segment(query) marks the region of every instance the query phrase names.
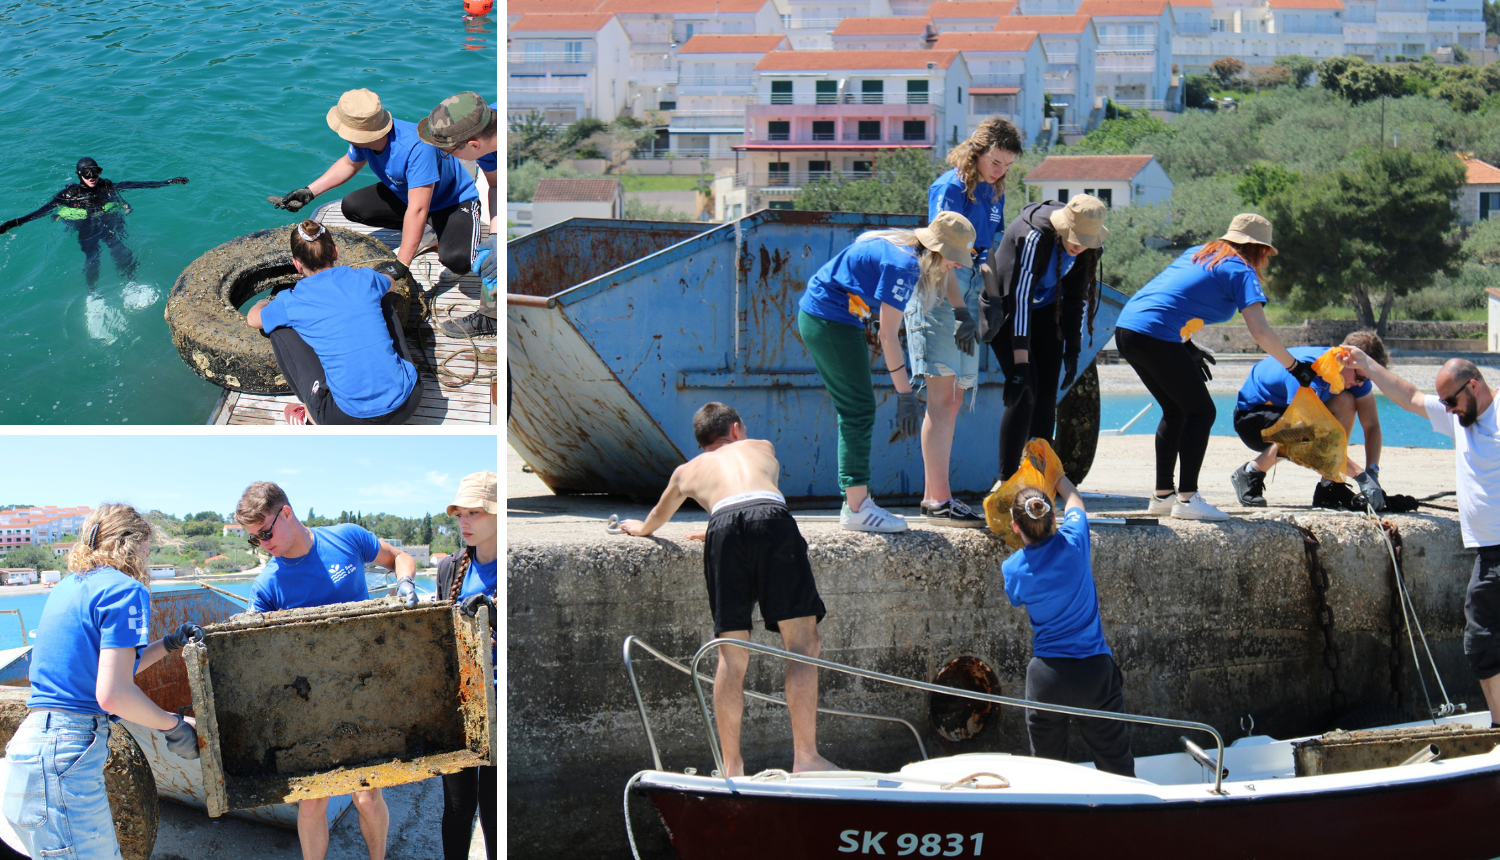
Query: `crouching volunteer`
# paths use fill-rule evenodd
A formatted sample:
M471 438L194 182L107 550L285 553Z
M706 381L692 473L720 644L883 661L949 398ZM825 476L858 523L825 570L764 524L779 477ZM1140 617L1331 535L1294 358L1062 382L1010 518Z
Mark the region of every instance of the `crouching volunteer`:
M999 429L1000 478L1009 477L1018 469L1026 443L1033 438L1054 439L1058 390L1076 379L1085 303L1097 294L1097 262L1108 231L1103 224L1107 211L1103 202L1089 195L1076 195L1065 205L1051 200L1028 205L1006 229L995 250L999 291L985 296L983 337L988 341L1005 374L1004 409Z
M929 190L929 221L945 210L963 215L975 229L973 267L955 270L942 291L920 291L921 301L908 302L905 319L912 380L922 380L926 391L926 412L921 431L925 489L921 510L928 524L968 527L984 526L984 517L953 496L949 480L951 453L957 417L966 391L974 391L978 381L979 345L975 316L985 281L995 281L989 262L990 245L1002 224L1005 201L1005 176L1022 151L1021 136L1014 124L1000 116L986 119L967 141L950 151L947 160L953 167L932 183Z
M962 214L942 211L925 228L865 232L815 273L799 303L798 328L838 415L838 483L845 496L839 523L845 529L870 532L906 531L906 521L883 510L869 498L870 452L876 409L873 378L865 335L865 321L878 310L880 342L886 369L897 395L897 438L918 437L922 408L907 371L899 339L904 310L919 288L934 296L944 288L948 270L971 267L975 229Z
M1033 654L1026 673L1025 697L1033 702L1124 713L1123 678L1104 637L1092 567L1088 521L1078 489L1064 476L1057 488L1065 510L1062 526L1055 525L1053 501L1041 490L1030 486L1017 493L1011 507L1012 527L1025 545L1002 563L1003 584L1012 606L1025 606L1033 628ZM1095 717L1078 717L1079 730L1098 770L1128 776L1135 776L1128 722ZM1033 756L1065 760L1070 715L1028 708L1026 722Z
M1156 486L1148 507L1149 513L1193 520L1222 521L1229 517L1198 494L1199 475L1217 411L1207 387L1211 357L1189 339L1202 325L1226 322L1239 312L1256 343L1304 386L1316 377L1310 363L1293 358L1267 323L1263 305L1268 301L1260 283L1269 258L1275 254L1271 225L1263 216L1247 213L1235 216L1227 232L1217 240L1187 250L1128 300L1116 324L1116 340L1121 356L1128 361L1163 411L1155 439Z
M60 857L100 860L120 857L103 771L109 755L110 715L165 733L168 750L182 758L197 759L199 754L193 720L162 710L134 683L133 676L192 639L202 639L202 630L190 622L157 642L148 642L151 608L148 561L152 529L145 517L128 505L106 503L87 515L68 559L69 574L58 583L48 597L39 622L30 671L29 713L5 749L9 767L2 812L33 858Z
M1253 367L1238 395L1233 420L1238 436L1258 455L1231 474L1231 481L1241 506L1265 506L1264 489L1265 475L1276 462L1279 451L1277 444L1265 442L1261 433L1279 421L1301 385L1275 358L1267 357ZM1362 469L1350 458L1345 465L1345 474L1352 476L1372 507L1377 511L1386 509L1385 496L1378 479L1382 434L1373 383L1355 366L1343 368L1344 390L1336 395L1321 377L1315 378L1310 386L1347 433L1351 433L1356 415L1363 431L1366 466ZM1355 494L1344 484L1321 478L1314 492L1312 506L1348 510L1355 502ZM1357 347L1384 368L1389 364L1382 340L1372 331L1355 331L1345 338L1342 345ZM1290 347L1289 354L1298 361L1311 363L1328 351L1327 346Z

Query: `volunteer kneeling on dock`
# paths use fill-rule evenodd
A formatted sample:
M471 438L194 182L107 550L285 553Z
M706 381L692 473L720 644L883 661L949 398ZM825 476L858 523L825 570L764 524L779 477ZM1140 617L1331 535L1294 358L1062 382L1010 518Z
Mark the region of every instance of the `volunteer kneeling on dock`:
M198 759L199 753L193 720L161 709L133 682L133 676L204 633L196 624L186 623L159 641L149 642L151 611L148 564L152 527L148 519L126 504L104 504L86 516L68 560L69 572L49 594L39 623L30 669L29 713L5 749L9 765L3 813L33 858L63 856L85 860L120 858L104 775L109 750L110 714L165 733L167 749L181 758Z
M486 178L488 203L490 214L490 233L474 261L481 275L480 309L456 320L448 319L439 323L439 329L451 337L494 337L497 331L497 268L499 228L498 204L497 103L485 104L477 92L467 91L447 98L431 111L427 118L417 124L417 133L422 140L456 159L475 161Z
M1280 420L1301 385L1275 358L1267 357L1254 365L1239 392L1233 417L1234 428L1241 438L1258 456L1240 467L1230 477L1241 506L1265 507L1264 478L1278 458L1279 446L1265 441L1261 433ZM1362 469L1350 458L1345 465L1345 473L1353 477L1371 506L1378 511L1386 509L1385 496L1378 479L1383 436L1372 384L1358 368L1346 367L1343 371L1344 390L1334 395L1328 382L1316 377L1310 386L1347 433L1351 433L1356 414L1363 430L1366 466ZM1349 509L1356 496L1346 485L1321 478L1311 501L1314 507ZM1341 345L1357 347L1383 367L1388 366L1388 358L1380 337L1372 331L1350 332ZM1328 351L1328 347L1312 346L1289 348L1288 353L1297 361L1313 362Z
M304 278L291 288L255 304L246 316L248 326L268 333L278 367L301 402L285 407L287 424L401 424L410 418L421 401L420 383L396 308L392 278L370 269L335 266L339 252L326 226L306 220L289 231L293 266Z
M988 260L991 242L1003 223L1005 174L1022 152L1021 136L1013 123L998 116L985 120L967 141L950 151L947 162L954 166L931 184L929 191L929 220L935 220L941 211L955 212L967 218L975 232L972 267L951 270L941 290L921 289L917 300L907 303L905 319L912 380L924 380L927 411L920 430L924 470L924 493L921 510L928 524L978 528L985 524L984 517L953 496L949 480L951 454L956 421L966 391L976 391L979 359L978 327L975 318L986 279L995 281Z
M1055 525L1053 502L1043 490L1031 486L1018 491L1011 505L1012 527L1025 545L1002 563L1005 591L1012 606L1025 606L1033 628L1033 653L1026 672L1025 699L1040 703L1124 713L1123 677L1104 638L1092 568L1088 520L1080 493L1065 476L1057 486L1065 511L1062 526ZM1123 721L1027 709L1026 722L1033 756L1065 761L1069 719L1077 719L1081 734L1099 771L1135 776L1129 724Z
M92 157L83 157L77 162L75 170L80 182L67 185L42 207L24 216L0 223L0 234L56 210L56 217L75 228L80 248L84 254L86 284L92 290L98 278L100 265L99 253L101 241L108 245L121 277L129 279L134 276L136 262L130 250L123 242L126 230L124 218L131 208L117 193L126 190L152 188L188 183L187 177L176 177L163 181L131 181L116 183L102 177L102 170Z
M417 605L414 577L416 565L412 557L352 522L317 528L306 528L297 518L283 489L271 482L255 482L245 490L235 509L235 521L246 529L250 546L273 556L252 584L251 609L257 613L368 600L370 596L364 573L365 565L371 562L397 574L397 593L409 608ZM353 801L371 860L384 860L390 815L380 788L352 792ZM297 800L297 830L304 860L323 860L328 847L327 798Z
M812 575L806 544L779 491L780 466L770 441L750 439L736 409L714 401L700 408L693 419L694 437L704 452L674 470L666 490L645 521L627 520L619 524L625 534L646 537L665 524L689 497L711 514L706 533L689 535L705 539L704 566L715 636L749 641L753 607L758 602L766 630L780 632L785 650L816 659L821 654L817 625L827 613ZM744 680L749 654L733 645L719 648L713 695L715 718L727 777L745 775L740 743ZM817 672L814 666L787 661L785 686L794 744L793 772L838 769L816 752Z
M1156 431L1156 487L1148 507L1150 514L1197 520L1222 521L1229 517L1198 494L1198 478L1217 412L1206 385L1213 358L1191 341L1191 335L1204 325L1227 322L1238 310L1256 343L1303 385L1311 384L1316 375L1309 362L1293 358L1266 321L1263 305L1268 301L1260 284L1269 258L1277 253L1272 244L1272 225L1259 214L1237 214L1222 238L1190 248L1130 298L1116 323L1116 340L1121 356L1127 360L1164 412ZM1173 476L1180 462L1175 500Z
M396 257L407 266L422 251L421 240L429 218L438 240L438 261L457 276L471 272L479 236L480 214L477 189L472 178L452 157L419 139L414 123L394 119L381 105L378 95L367 89L346 91L327 115L328 125L350 144L348 151L315 181L280 198L267 198L278 207L294 213L320 194L346 183L368 164L381 182L349 193L342 199L342 212L347 219L364 225L403 231Z
M938 213L929 226L915 230L882 230L863 233L813 275L799 303L798 328L838 415L838 482L845 495L839 522L844 529L872 532L905 532L906 521L883 510L869 498L870 450L877 407L864 328L866 320L879 308L879 338L885 363L897 396L897 434L892 440L919 436L922 407L910 381L899 340L905 307L919 287L933 295L943 290L949 270L971 267L975 229L963 215L947 211Z

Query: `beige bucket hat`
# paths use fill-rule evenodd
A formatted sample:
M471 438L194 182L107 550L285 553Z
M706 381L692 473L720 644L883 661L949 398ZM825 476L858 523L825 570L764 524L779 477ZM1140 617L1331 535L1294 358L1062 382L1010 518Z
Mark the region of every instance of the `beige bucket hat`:
M1052 212L1050 220L1060 240L1077 244L1089 249L1098 249L1102 246L1110 231L1103 225L1108 209L1102 201L1092 195L1080 194L1071 198L1065 206Z
M379 95L368 89L362 88L345 92L334 107L327 113L327 123L338 135L356 146L373 143L388 133L393 126L392 115L382 107Z
M1240 244L1257 244L1267 246L1273 256L1278 253L1272 243L1272 225L1265 217L1253 213L1243 213L1234 217L1227 231L1220 239Z
M950 211L941 211L928 227L918 228L914 231L917 238L928 249L938 253L945 259L966 268L972 268L973 245L976 237L975 230L970 221L961 214Z
M455 516L459 509L483 508L489 514L498 514L497 495L497 472L481 472L467 475L462 479L454 502L445 509L448 516Z

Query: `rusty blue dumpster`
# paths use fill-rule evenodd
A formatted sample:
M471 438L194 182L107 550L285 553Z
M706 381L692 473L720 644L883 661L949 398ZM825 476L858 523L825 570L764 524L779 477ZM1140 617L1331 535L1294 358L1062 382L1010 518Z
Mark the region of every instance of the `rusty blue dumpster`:
M865 230L922 226L915 216L764 210L719 226L580 219L566 221L508 243L507 336L511 386L509 442L539 477L557 493L614 493L654 501L675 468L697 452L690 422L696 409L711 400L736 407L752 436L773 441L783 472L780 486L790 501L838 499L836 414L795 326L797 303L808 279L828 260ZM1098 428L1098 384L1092 361L1111 336L1125 296L1104 286L1095 317L1085 321L1079 380L1061 399L1057 446L1073 477L1080 480L1092 461ZM998 476L998 435L1003 377L993 356L983 349L975 411L964 410L957 423L951 477L954 492L972 495L988 491ZM870 491L881 500L913 499L923 491L922 454L917 440L888 443L896 418L894 390L884 372L875 374L878 407ZM884 367L873 347L872 366Z

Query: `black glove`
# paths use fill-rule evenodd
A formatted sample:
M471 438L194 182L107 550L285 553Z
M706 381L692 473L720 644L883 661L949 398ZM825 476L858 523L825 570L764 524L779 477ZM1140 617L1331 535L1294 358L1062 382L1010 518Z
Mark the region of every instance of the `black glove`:
M1033 396L1032 391L1033 386L1030 363L1019 363L1014 366L1005 383L1003 402L1006 409L1014 406L1025 396L1029 398Z
M284 197L270 197L266 199L277 207L290 212L297 212L305 205L313 200L315 195L306 186L292 191Z
M1205 381L1212 380L1212 374L1209 366L1217 364L1213 354L1198 345L1190 339L1184 344L1198 366Z
M481 605L489 607L492 623L494 612L494 601L488 594L480 593L469 596L461 601L458 608L461 614L470 617L477 615L478 610Z
M955 345L964 353L970 355L976 354L978 335L977 324L966 307L964 308L954 308L953 312L957 322L955 333Z
M909 438L917 438L920 434L922 415L922 405L915 391L904 393L897 392L897 430L896 439Z
M177 726L165 732L168 750L185 759L198 759L200 755L195 728L179 715Z
M1064 374L1060 386L1060 390L1065 390L1069 388L1074 381L1077 375L1078 356L1076 352L1068 355L1064 359Z
M418 603L418 597L412 578L400 578L397 584L396 596L404 601L405 608L411 609L416 607Z
M168 185L186 184L189 182L188 178L184 176L180 176L166 180Z
M182 624L176 631L165 635L162 641L168 653L176 652L182 649L189 640L201 642L204 638L204 630L198 625L190 622Z
M1317 377L1316 373L1312 367L1311 363L1306 361L1297 361L1289 368L1287 368L1288 372L1296 378L1301 386L1306 387L1310 386Z

